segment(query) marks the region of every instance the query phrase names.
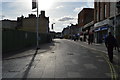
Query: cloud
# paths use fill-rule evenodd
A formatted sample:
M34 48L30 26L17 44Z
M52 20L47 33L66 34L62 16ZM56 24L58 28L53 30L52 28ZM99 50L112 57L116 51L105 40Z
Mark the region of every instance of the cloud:
M81 6L80 8L76 8L72 11L76 12L80 12L83 8L89 8L86 6Z
M27 16L28 14L32 12L31 6L32 7L30 2L26 3L27 2L3 2L2 9L2 14L6 15L5 16L5 18L10 19L17 19L17 17L23 15ZM28 5L25 5L26 4Z
M87 2L87 7L90 8L94 8L94 3L92 2Z
M56 9L63 8L65 6L60 5L62 6L57 6Z
M78 12L82 10L84 8L76 8L75 7L74 12Z
M79 12L84 8L94 8L94 3L92 2L87 2L84 6L78 7L73 10L75 12Z
M57 21L70 21L76 19L71 17L66 16L64 17L63 17Z

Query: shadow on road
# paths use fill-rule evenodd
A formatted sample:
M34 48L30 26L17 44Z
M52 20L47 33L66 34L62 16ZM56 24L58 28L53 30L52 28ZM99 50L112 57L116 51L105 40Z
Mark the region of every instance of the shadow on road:
M23 78L22 80L26 80L29 72L33 64L35 58L37 54L37 49L30 62L31 63L29 63L27 68L24 73Z
M32 51L34 52L36 49L36 47L30 47L32 48L28 48L17 51L3 54L2 57L3 60L8 60L12 59L21 58L34 55L34 53L31 54L31 50ZM42 53L46 52L47 51L53 49L51 48L55 46L55 42L53 40L53 42L40 45L40 47L39 51Z

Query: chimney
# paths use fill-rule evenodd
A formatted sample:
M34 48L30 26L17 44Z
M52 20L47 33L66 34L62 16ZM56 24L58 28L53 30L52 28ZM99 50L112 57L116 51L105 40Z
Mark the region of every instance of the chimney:
M44 16L45 16L45 11L41 11L41 15Z
M35 18L37 16L34 14L29 14L29 18Z

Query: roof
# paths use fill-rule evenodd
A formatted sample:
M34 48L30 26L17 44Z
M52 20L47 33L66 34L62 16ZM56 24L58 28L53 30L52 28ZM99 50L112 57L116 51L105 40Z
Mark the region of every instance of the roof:
M91 11L95 9L93 8L83 8L79 13L79 14L84 11L88 10L92 10Z

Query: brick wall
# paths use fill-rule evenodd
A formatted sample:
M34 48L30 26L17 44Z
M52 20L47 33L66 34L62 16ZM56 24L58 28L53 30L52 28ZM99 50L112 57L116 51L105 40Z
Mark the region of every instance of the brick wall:
M84 8L78 15L78 26L81 27L90 22L93 21L94 17L94 9L90 8Z

